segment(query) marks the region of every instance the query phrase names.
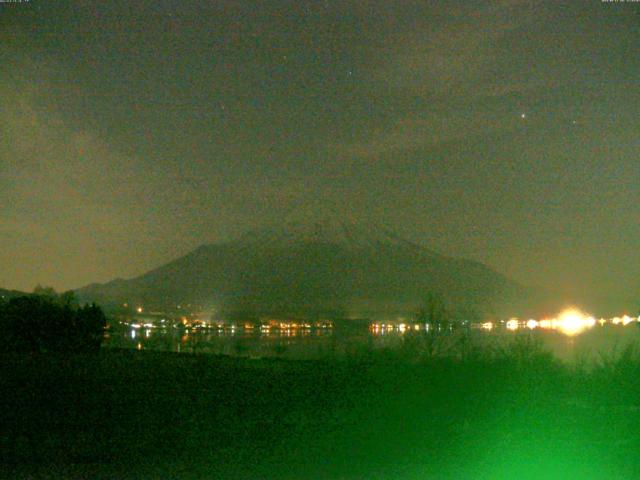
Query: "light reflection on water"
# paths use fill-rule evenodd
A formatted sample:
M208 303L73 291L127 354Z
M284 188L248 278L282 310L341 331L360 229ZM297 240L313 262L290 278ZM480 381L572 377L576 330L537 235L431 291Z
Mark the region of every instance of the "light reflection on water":
M288 329L284 330L238 329L195 331L180 330L172 328L160 329L123 329L110 332L105 341L105 346L109 347L153 350L186 353L202 353L260 357L274 357L308 359L355 355L386 348L393 349L402 345L403 341L411 337L419 339L434 332L408 325L404 328L375 328L345 331L338 329ZM625 325L621 322L595 326L583 331L578 335L569 335L561 329L556 330L513 328L514 323L503 325L484 325L451 331L443 328L437 335L454 337L467 336L479 347L506 344L517 336L528 336L541 341L542 345L557 357L565 361L597 359L601 355L610 355L621 351L627 344L640 341L640 329L635 322Z

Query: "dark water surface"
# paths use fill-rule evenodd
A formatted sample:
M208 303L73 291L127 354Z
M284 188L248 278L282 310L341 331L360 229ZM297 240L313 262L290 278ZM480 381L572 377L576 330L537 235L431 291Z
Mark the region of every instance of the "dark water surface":
M469 328L442 332L436 335L406 330L383 331L364 328L346 331L334 328L275 330L265 331L258 328L247 330L241 328L197 331L189 331L174 329L121 328L110 331L103 345L108 347L187 353L206 353L259 358L272 357L295 359L314 359L362 355L369 351L400 349L413 341L419 354L421 343L433 342L433 337L443 353L452 352L463 338L477 347L501 348L517 338L527 337L539 341L542 347L552 352L556 357L565 361L592 360L619 354L626 346L640 341L640 330L636 322L625 325L599 325L575 335L568 335L558 330L530 330L523 328L513 332L505 328L494 328L490 331L482 328Z

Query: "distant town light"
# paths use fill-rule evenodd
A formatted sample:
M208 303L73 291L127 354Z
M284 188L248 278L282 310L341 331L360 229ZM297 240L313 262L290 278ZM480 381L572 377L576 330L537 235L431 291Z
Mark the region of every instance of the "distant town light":
M562 311L557 320L557 326L560 331L569 336L572 336L580 333L586 329L594 326L596 322L594 318L584 315L580 310L573 308Z
M547 329L552 328L552 320L548 319L543 319L539 321L538 324L541 327L539 328Z

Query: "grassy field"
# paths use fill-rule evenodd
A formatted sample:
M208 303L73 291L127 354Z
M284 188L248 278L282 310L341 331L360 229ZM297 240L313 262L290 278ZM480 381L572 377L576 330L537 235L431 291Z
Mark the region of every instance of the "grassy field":
M416 360L388 351L345 360L306 361L256 360L214 356L109 350L93 355L1 355L0 403L0 445L2 478L357 479L627 479L640 477L640 380L640 362L633 349L591 368L565 366L531 345L518 345L496 353Z

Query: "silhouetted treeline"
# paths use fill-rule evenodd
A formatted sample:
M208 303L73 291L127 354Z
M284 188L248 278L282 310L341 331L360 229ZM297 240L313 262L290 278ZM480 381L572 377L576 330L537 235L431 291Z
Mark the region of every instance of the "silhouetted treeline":
M106 323L106 318L101 308L95 304L79 306L72 292L57 294L51 289L37 287L33 294L15 297L7 301L0 300L0 346L3 351L36 352L93 351L100 349Z

